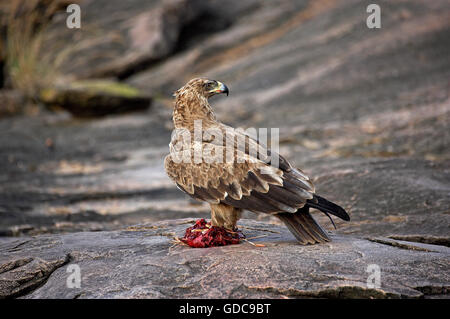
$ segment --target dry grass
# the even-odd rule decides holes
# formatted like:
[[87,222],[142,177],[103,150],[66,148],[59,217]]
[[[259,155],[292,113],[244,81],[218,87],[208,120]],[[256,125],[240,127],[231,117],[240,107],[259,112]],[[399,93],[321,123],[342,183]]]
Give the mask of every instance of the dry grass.
[[59,74],[60,67],[65,60],[68,54],[67,50],[61,51],[56,55],[49,52],[53,52],[44,47],[46,34],[44,31],[47,29],[52,16],[60,9],[64,2],[57,0],[12,0],[7,8],[8,12],[3,12],[6,17],[6,40],[4,44],[6,57],[6,68],[9,75],[13,87],[20,90],[32,99],[37,99],[39,92],[42,88],[51,86],[55,81]]

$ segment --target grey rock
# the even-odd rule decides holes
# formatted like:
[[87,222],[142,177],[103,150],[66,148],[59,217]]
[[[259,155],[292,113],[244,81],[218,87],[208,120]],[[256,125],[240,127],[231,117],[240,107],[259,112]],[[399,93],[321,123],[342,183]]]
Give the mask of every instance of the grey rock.
[[[363,1],[233,1],[217,10],[218,19],[203,19],[201,12],[186,23],[175,18],[169,42],[156,51],[158,42],[147,42],[151,33],[142,33],[149,46],[134,52],[129,31],[140,21],[137,17],[163,12],[162,1],[128,1],[85,1],[83,21],[87,22],[79,33],[59,27],[57,32],[69,32],[72,37],[59,37],[86,48],[85,55],[75,56],[65,71],[69,77],[90,77],[96,74],[113,75],[155,96],[153,108],[136,113],[91,120],[74,119],[66,114],[44,113],[34,117],[22,116],[0,120],[0,223],[2,266],[4,296],[127,297],[227,296],[234,297],[448,297],[448,267],[450,187],[450,108],[448,89],[450,47],[448,37],[447,0],[382,3],[382,29],[366,29],[364,16],[367,3]],[[190,202],[165,176],[163,162],[171,132],[171,93],[191,78],[202,75],[225,82],[231,91],[230,97],[215,97],[210,101],[220,120],[237,127],[280,128],[280,153],[313,178],[319,194],[343,206],[352,215],[349,223],[338,221],[332,244],[304,247],[296,245],[288,232],[268,216],[245,213],[246,219],[241,225],[261,230],[244,229],[248,237],[270,234],[254,241],[264,241],[265,247],[255,247],[247,243],[234,247],[197,250],[176,246],[170,249],[173,235],[182,236],[185,220],[160,222],[167,219],[187,218],[210,218],[208,205]],[[65,285],[67,263],[80,263],[84,278],[81,290],[68,290]],[[381,290],[367,289],[365,269],[369,263],[379,264],[382,271]],[[141,223],[142,231],[123,231],[124,227]],[[202,14],[211,13],[210,1],[202,1]],[[87,27],[98,18],[101,33]],[[252,264],[247,267],[238,261],[249,254]],[[332,229],[326,217],[316,216],[324,227]],[[156,52],[157,63],[142,63]],[[137,63],[124,58],[138,53]],[[214,32],[203,33],[202,21]],[[55,16],[54,25],[65,22]],[[227,279],[217,283],[217,275]],[[105,15],[98,16],[99,7]]]
[[[332,234],[332,243],[310,246],[300,246],[285,227],[245,219],[238,224],[250,241],[264,247],[257,247],[245,241],[238,245],[201,249],[174,243],[174,237],[183,235],[184,229],[193,223],[193,218],[133,226],[123,230],[104,232],[86,232],[61,235],[1,239],[0,276],[0,297],[20,296],[26,298],[265,298],[300,298],[304,297],[337,298],[397,298],[448,297],[450,278],[447,270],[450,264],[450,248],[427,244],[397,242],[391,239],[368,239]],[[68,288],[67,283],[70,272],[67,267],[72,264],[80,266],[81,288]],[[380,287],[368,287],[370,268],[375,263],[380,269]]]
[[[117,0],[102,0],[98,1],[86,1],[79,3],[83,14],[83,27],[75,33],[61,26],[65,25],[66,14],[61,14],[55,18],[48,31],[50,41],[56,38],[62,39],[64,48],[70,48],[67,59],[68,63],[63,68],[64,73],[68,73],[78,78],[87,78],[110,77],[126,78],[131,74],[148,67],[175,53],[196,37],[189,33],[199,33],[197,27],[208,34],[226,27],[229,23],[228,16],[223,16],[222,10],[217,10],[218,1],[186,0],[154,0],[150,1],[134,0],[125,2]],[[237,5],[238,9],[244,5]]]

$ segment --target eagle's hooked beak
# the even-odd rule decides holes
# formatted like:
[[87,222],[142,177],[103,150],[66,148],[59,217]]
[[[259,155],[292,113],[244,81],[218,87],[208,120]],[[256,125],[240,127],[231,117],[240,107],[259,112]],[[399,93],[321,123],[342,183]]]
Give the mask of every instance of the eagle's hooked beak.
[[229,91],[228,87],[224,84],[218,81],[216,81],[216,85],[214,89],[210,92],[213,93],[217,94],[220,93],[226,93],[227,97],[229,95]]

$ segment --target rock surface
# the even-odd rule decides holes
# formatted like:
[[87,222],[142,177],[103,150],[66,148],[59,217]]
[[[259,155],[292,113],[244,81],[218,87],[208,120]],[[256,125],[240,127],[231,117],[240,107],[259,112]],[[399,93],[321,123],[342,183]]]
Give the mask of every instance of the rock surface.
[[[4,277],[16,275],[24,280],[8,281],[7,295],[86,297],[109,296],[201,296],[201,287],[212,287],[211,296],[421,296],[431,293],[448,298],[448,251],[450,236],[450,101],[449,93],[450,55],[448,1],[382,1],[382,29],[370,30],[365,25],[367,1],[289,1],[230,1],[218,10],[217,1],[189,1],[189,6],[199,6],[199,11],[183,22],[178,8],[169,29],[173,36],[165,38],[149,26],[148,16],[157,15],[162,24],[169,5],[188,3],[181,1],[108,1],[84,1],[82,9],[85,28],[78,32],[56,27],[58,38],[85,49],[64,71],[68,77],[114,76],[114,81],[121,80],[154,97],[151,109],[131,114],[94,119],[77,119],[64,112],[0,119],[0,234],[3,247],[0,252]],[[337,227],[334,243],[315,247],[301,247],[293,243],[289,234],[268,216],[245,213],[244,217],[265,223],[246,221],[241,225],[264,227],[282,233],[256,240],[269,241],[266,248],[257,249],[249,244],[212,250],[186,250],[181,246],[168,251],[172,236],[153,236],[159,232],[182,234],[183,221],[154,224],[162,221],[180,218],[210,218],[207,205],[190,201],[167,178],[163,169],[163,158],[167,154],[171,131],[172,93],[193,76],[205,76],[225,82],[231,91],[229,97],[215,97],[210,101],[220,120],[233,126],[280,128],[280,153],[312,177],[319,194],[343,206],[351,215],[351,222],[336,221]],[[98,291],[86,285],[85,295],[65,288],[65,265],[76,261],[83,264],[85,282],[99,274],[95,267],[113,270],[102,279],[117,281],[117,286]],[[252,273],[237,265],[238,257],[251,251],[255,258],[255,267],[267,278],[246,280],[237,275],[224,290],[205,269],[227,272],[225,264],[216,269],[215,263],[223,258],[246,274]],[[367,264],[377,260],[382,270],[382,291],[365,289]],[[281,259],[270,245],[280,248],[290,258],[287,269],[298,281],[283,277]],[[172,274],[173,284],[156,275],[165,261],[179,271]],[[138,224],[162,227],[139,232],[123,231],[124,227]],[[126,274],[126,268],[151,265],[134,275]],[[298,250],[307,257],[308,263],[295,264]],[[316,216],[320,223],[331,230],[327,217]],[[100,254],[104,264],[88,258]],[[52,23],[66,23],[63,14]],[[270,271],[277,276],[274,282],[268,281]],[[266,233],[250,230],[249,237]],[[182,278],[191,278],[183,289]],[[140,263],[133,266],[131,260],[135,256]],[[58,51],[59,43],[47,49]],[[361,267],[351,268],[351,260]],[[228,251],[241,251],[235,257]],[[260,251],[267,251],[270,261]],[[105,15],[97,15],[100,7]]]
[[[222,29],[230,23],[230,9],[224,10],[221,2],[216,0],[209,1],[197,0],[132,0],[124,2],[119,0],[99,0],[95,1],[80,1],[79,5],[83,14],[83,27],[76,32],[60,26],[65,23],[66,14],[62,13],[54,19],[50,28],[50,42],[56,37],[62,39],[65,48],[70,47],[68,59],[70,63],[63,67],[64,72],[78,78],[114,77],[125,78],[134,73],[150,66],[177,52],[190,41],[194,41],[203,33],[210,34]],[[231,11],[241,11],[253,4],[253,0],[246,2],[231,0],[226,5],[236,9]]]
[[[324,297],[329,298],[447,298],[450,286],[450,248],[441,246],[412,243],[379,238],[365,239],[333,234],[331,243],[311,246],[299,246],[286,228],[248,220],[241,221],[239,225],[251,242],[265,245],[259,248],[247,242],[224,247],[197,249],[174,243],[173,236],[182,236],[185,228],[193,223],[194,219],[184,219],[130,227],[119,231],[74,233],[63,235],[0,239],[0,245],[3,255],[0,259],[0,297],[49,298],[274,298]],[[68,265],[79,265],[81,277],[80,288],[68,288],[67,284],[73,271]],[[369,276],[374,263],[380,268],[380,288],[368,287],[366,282],[373,283]]]
[[[190,202],[170,182],[162,169],[171,130],[171,93],[193,75],[209,76],[226,82],[232,91],[229,97],[215,97],[211,102],[220,120],[234,126],[279,128],[282,154],[314,178],[319,193],[344,206],[352,215],[352,223],[338,223],[339,231],[366,235],[401,236],[414,235],[422,241],[436,240],[449,243],[450,208],[450,103],[448,87],[450,47],[446,33],[450,26],[445,16],[446,1],[408,1],[408,5],[383,2],[383,29],[367,30],[360,13],[365,11],[365,1],[336,2],[332,1],[279,1],[258,4],[254,2],[223,8],[220,13],[233,22],[227,27],[185,46],[183,51],[129,77],[127,81],[155,94],[154,107],[146,112],[92,121],[80,121],[61,114],[0,120],[0,215],[0,233],[5,235],[84,230],[115,229],[123,225],[189,216],[208,217],[208,207]],[[149,8],[137,6],[142,2],[136,0],[123,7],[112,1],[102,23],[114,18],[133,19],[140,11],[161,9],[160,2],[146,2]],[[109,51],[113,57],[121,58],[123,51]],[[202,55],[201,60],[189,60],[193,53]],[[91,6],[102,5],[101,0],[84,3]],[[93,7],[85,13],[91,16],[95,11]],[[248,217],[268,219],[248,213]]]

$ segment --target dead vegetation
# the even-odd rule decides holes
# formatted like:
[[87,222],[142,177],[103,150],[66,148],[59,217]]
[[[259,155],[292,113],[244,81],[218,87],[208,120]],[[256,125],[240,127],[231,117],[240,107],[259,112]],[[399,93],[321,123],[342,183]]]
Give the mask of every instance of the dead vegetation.
[[3,34],[1,47],[5,61],[6,72],[8,75],[11,87],[19,90],[31,99],[36,100],[40,90],[45,87],[51,86],[57,80],[59,73],[59,69],[67,56],[67,50],[61,51],[56,55],[47,50],[45,45],[46,35],[45,31],[48,27],[53,16],[67,5],[69,1],[59,0],[13,0],[7,4],[3,4],[1,8]]

